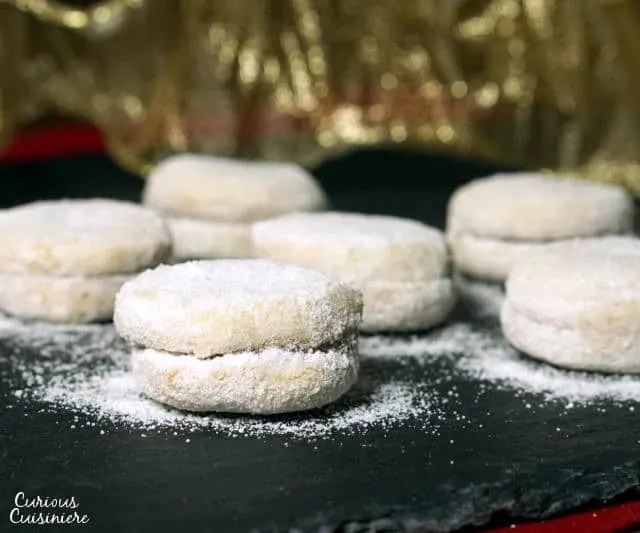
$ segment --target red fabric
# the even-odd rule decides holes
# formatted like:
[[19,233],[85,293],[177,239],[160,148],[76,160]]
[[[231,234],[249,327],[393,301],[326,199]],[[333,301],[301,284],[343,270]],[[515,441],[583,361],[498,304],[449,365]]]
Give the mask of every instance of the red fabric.
[[[72,124],[31,130],[20,135],[0,152],[0,162],[15,162],[78,155],[93,155],[103,153],[105,148],[104,139],[98,130],[89,126]],[[528,523],[487,530],[487,533],[615,533],[636,526],[640,529],[640,500],[597,510],[580,513],[556,519],[535,523]]]
[[14,138],[7,146],[0,150],[0,160],[4,162],[15,162],[75,155],[92,155],[104,153],[105,146],[103,137],[97,129],[89,126],[74,124],[29,130]]
[[636,526],[640,531],[640,500],[593,511],[589,511],[564,517],[537,523],[528,523],[488,530],[487,533],[612,533],[629,530],[632,526]]

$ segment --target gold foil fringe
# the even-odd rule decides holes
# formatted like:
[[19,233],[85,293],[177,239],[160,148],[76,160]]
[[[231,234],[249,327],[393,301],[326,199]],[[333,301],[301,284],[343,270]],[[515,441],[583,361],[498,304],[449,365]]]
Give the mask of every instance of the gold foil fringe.
[[124,165],[142,173],[162,157],[185,150],[248,158],[285,159],[308,164],[355,145],[401,144],[447,150],[529,168],[545,168],[586,178],[622,184],[640,195],[640,2],[629,0],[141,0],[109,0],[84,11],[46,0],[0,0],[0,133],[6,138],[22,125],[49,110],[60,111],[92,121],[105,132],[111,152]]

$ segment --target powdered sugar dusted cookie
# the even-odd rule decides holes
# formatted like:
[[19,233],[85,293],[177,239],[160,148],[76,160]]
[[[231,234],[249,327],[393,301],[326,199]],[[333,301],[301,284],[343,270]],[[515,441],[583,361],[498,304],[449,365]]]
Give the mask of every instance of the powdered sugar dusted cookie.
[[36,202],[4,210],[0,214],[0,309],[18,316],[58,322],[79,323],[111,319],[115,297],[122,284],[141,269],[155,266],[169,257],[171,249],[170,235],[166,226],[159,215],[153,211],[132,203],[103,199],[85,199]]
[[503,331],[508,340],[522,351],[534,357],[569,368],[610,372],[640,372],[640,255],[640,241],[630,237],[612,237],[603,239],[589,239],[553,245],[531,256],[530,260],[518,262],[510,274],[507,283],[507,297],[501,318]]
[[165,219],[172,236],[173,246],[173,260],[177,262],[194,259],[243,258],[249,258],[252,254],[251,235],[250,224],[242,222],[222,222],[210,220],[182,217],[167,217]]
[[244,413],[265,415],[313,409],[332,403],[346,392],[356,381],[359,366],[355,339],[339,347],[326,351],[296,351],[280,348],[267,348],[259,352],[242,352],[223,355],[204,360],[193,357],[148,349],[134,350],[132,356],[132,367],[134,375],[143,392],[152,399],[181,410],[206,412]]
[[198,217],[221,221],[253,221],[295,211],[317,210],[324,208],[326,201],[324,193],[311,175],[296,165],[285,163],[239,161],[214,157],[185,154],[172,157],[159,164],[149,176],[143,196],[144,203],[168,214]]
[[449,201],[447,220],[447,233],[456,266],[463,273],[494,281],[504,281],[513,263],[530,247],[558,240],[625,233],[632,229],[634,214],[634,204],[630,195],[619,187],[582,181],[556,178],[534,173],[515,173],[498,175],[474,181],[457,190]]
[[135,345],[132,355],[133,373],[143,392],[156,401],[183,410],[259,414],[271,414],[312,409],[335,401],[353,385],[358,375],[357,332],[362,310],[362,294],[318,272],[276,262],[260,260],[218,260],[189,262],[148,271],[124,285],[117,298],[114,320],[118,333]]
[[364,305],[362,329],[366,331],[391,330],[401,331],[426,328],[443,319],[454,304],[455,295],[448,277],[448,257],[446,245],[442,233],[417,221],[388,216],[347,213],[296,213],[254,224],[252,232],[254,253],[257,257],[279,260],[322,271],[361,290],[364,296]]
[[255,351],[270,347],[304,350],[335,346],[357,330],[361,317],[361,293],[318,272],[277,262],[256,260],[219,260],[215,261],[194,261],[171,266],[162,266],[144,273],[124,285],[117,296],[114,321],[119,334],[132,343],[150,348],[205,357],[239,351]]
[[171,243],[169,233],[162,219],[153,211],[131,203],[104,199],[84,199],[36,202],[0,211],[0,271],[24,274],[44,274],[66,276],[96,276],[132,273],[156,265],[169,256]]

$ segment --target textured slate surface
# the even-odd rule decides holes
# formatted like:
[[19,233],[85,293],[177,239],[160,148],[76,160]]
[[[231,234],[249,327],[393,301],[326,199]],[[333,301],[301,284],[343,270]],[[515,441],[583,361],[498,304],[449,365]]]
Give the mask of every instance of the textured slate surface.
[[[98,439],[94,428],[67,430],[73,419],[69,413],[41,413],[28,403],[0,413],[0,530],[4,530],[15,493],[78,496],[96,531],[173,531],[189,527],[194,531],[357,531],[448,530],[486,522],[492,517],[541,517],[612,498],[639,486],[640,460],[640,432],[636,415],[627,408],[601,403],[599,409],[584,407],[567,411],[552,403],[530,411],[508,391],[498,390],[461,377],[451,383],[450,360],[434,361],[428,373],[409,364],[391,368],[371,368],[367,371],[404,373],[407,380],[430,384],[444,394],[453,385],[459,392],[452,407],[465,415],[465,422],[444,417],[436,435],[409,424],[386,431],[373,431],[364,436],[344,436],[311,444],[282,437],[231,439],[203,431],[192,433],[189,444],[169,433],[140,438],[137,432],[117,427]],[[436,156],[368,152],[339,163],[328,163],[317,171],[337,208],[407,215],[442,226],[446,199],[460,181],[494,170],[477,164]],[[1,204],[6,205],[39,197],[106,195],[133,199],[141,186],[134,178],[118,173],[107,161],[94,158],[0,169]],[[0,405],[10,401],[7,386],[0,381]]]

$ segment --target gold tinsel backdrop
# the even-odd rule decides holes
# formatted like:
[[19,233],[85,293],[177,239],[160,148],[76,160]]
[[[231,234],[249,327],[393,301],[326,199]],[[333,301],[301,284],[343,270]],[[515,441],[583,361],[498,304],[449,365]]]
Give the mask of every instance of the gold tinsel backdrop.
[[249,158],[288,159],[305,164],[352,146],[397,143],[449,150],[533,168],[580,173],[583,177],[620,182],[640,195],[640,2],[636,0],[117,0],[95,3],[87,10],[48,0],[0,0],[0,133],[6,139],[22,125],[51,110],[90,120],[105,132],[111,152],[123,165],[144,173],[155,161],[173,152],[186,150]]

